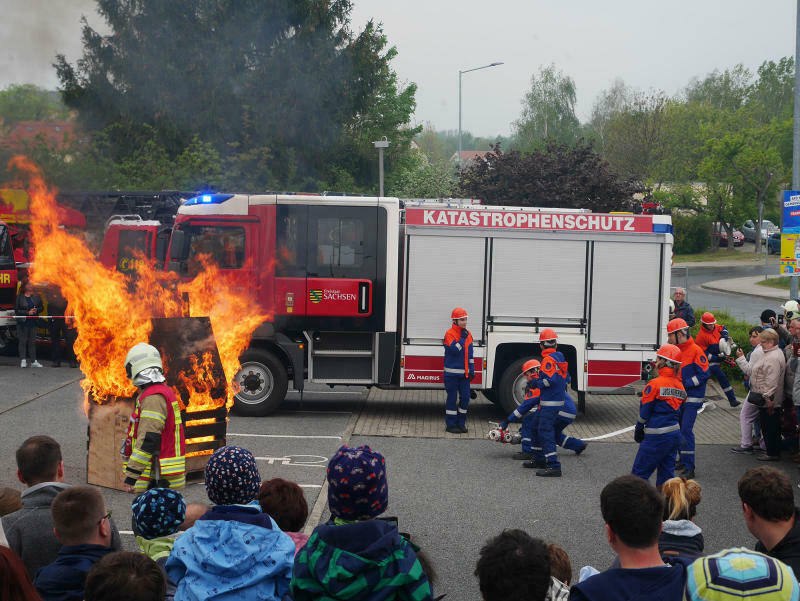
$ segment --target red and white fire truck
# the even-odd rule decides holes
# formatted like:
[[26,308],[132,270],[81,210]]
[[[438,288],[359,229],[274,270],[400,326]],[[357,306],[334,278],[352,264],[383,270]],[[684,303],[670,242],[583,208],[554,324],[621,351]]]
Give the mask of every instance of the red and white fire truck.
[[[559,348],[567,357],[579,403],[583,407],[586,391],[611,391],[638,381],[665,338],[673,235],[669,215],[595,214],[584,211],[401,201],[395,198],[337,197],[310,195],[250,195],[206,194],[187,200],[178,210],[165,263],[168,269],[190,278],[201,254],[210,255],[223,270],[245,271],[259,306],[252,308],[275,316],[256,330],[236,379],[241,388],[235,403],[241,414],[264,415],[274,411],[285,397],[289,381],[298,391],[306,383],[411,388],[442,388],[443,353],[442,336],[449,326],[452,307],[465,307],[475,342],[476,376],[471,385],[508,411],[520,401],[524,387],[519,368],[526,359],[539,356],[538,333],[547,326],[559,334]],[[156,257],[156,246],[151,242],[147,255]]]

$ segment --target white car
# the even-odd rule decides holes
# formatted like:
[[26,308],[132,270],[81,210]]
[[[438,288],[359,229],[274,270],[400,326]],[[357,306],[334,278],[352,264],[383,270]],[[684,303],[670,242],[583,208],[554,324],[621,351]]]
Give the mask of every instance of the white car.
[[[756,221],[751,220],[747,220],[741,228],[741,231],[744,236],[744,239],[748,241],[755,242]],[[761,243],[765,245],[767,237],[770,233],[779,232],[779,228],[769,220],[762,220],[761,235]]]

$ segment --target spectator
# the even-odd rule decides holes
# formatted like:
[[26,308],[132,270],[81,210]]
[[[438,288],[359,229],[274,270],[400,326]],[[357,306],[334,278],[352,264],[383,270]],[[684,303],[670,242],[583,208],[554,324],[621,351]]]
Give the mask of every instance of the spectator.
[[605,486],[601,494],[601,512],[606,525],[606,539],[619,558],[620,566],[591,576],[573,586],[569,600],[614,601],[621,599],[646,599],[653,601],[680,599],[685,581],[684,561],[679,558],[674,558],[675,565],[665,565],[659,552],[658,543],[665,503],[664,498],[650,483],[631,474],[617,478]]
[[779,336],[778,341],[779,348],[783,349],[790,340],[789,334],[787,330],[779,325],[777,319],[776,312],[770,309],[766,309],[761,314],[760,318],[761,324],[764,329],[774,329]]
[[296,556],[291,585],[291,593],[294,601],[304,601],[321,598],[334,599],[408,598],[423,601],[432,599],[431,586],[413,546],[399,534],[396,525],[375,518],[385,511],[388,505],[388,486],[384,457],[367,446],[351,447],[343,445],[328,463],[328,502],[332,518],[330,522],[317,526],[305,546]]
[[[37,435],[26,439],[16,452],[17,474],[20,481],[28,487],[21,495],[22,509],[3,517],[2,524],[10,546],[22,560],[32,579],[40,568],[54,562],[62,545],[53,534],[53,521],[50,509],[53,499],[62,491],[70,487],[65,481],[60,445],[49,436]],[[111,521],[112,533],[111,547],[116,550],[120,548],[121,542],[116,526]]]
[[190,503],[186,505],[185,518],[183,523],[179,527],[179,531],[185,531],[194,526],[195,522],[212,509],[210,505],[203,503]]
[[300,532],[304,525],[308,515],[308,506],[302,488],[295,483],[284,480],[280,478],[275,478],[262,483],[259,491],[258,500],[262,510],[273,518],[281,529],[291,538],[295,545],[295,555],[306,543],[309,536]]
[[548,598],[548,593],[554,581],[551,576],[551,562],[547,547],[541,540],[533,538],[523,531],[514,529],[505,531],[488,541],[482,548],[474,573],[478,577],[480,590],[484,601],[543,601]]
[[686,292],[684,288],[680,287],[677,287],[674,292],[674,317],[684,319],[689,327],[695,326],[695,318],[693,309],[689,303],[685,301],[686,296]]
[[167,575],[177,586],[176,599],[214,599],[218,601],[248,599],[279,601],[288,592],[295,548],[291,539],[280,530],[274,520],[262,512],[255,502],[261,481],[254,456],[247,450],[234,446],[226,446],[215,451],[205,467],[205,484],[207,493],[214,506],[176,541],[166,564]]
[[[177,491],[166,488],[153,488],[138,496],[132,503],[132,509],[134,528],[137,533],[136,541],[143,553],[152,560],[164,571],[166,563],[174,544],[179,527],[185,521],[186,507],[182,495]],[[167,578],[166,599],[173,599],[176,591],[176,584]]]
[[63,356],[62,339],[66,340],[66,323],[64,317],[67,306],[67,301],[63,296],[59,287],[52,286],[47,289],[46,294],[48,302],[47,313],[50,317],[48,326],[51,349],[51,358],[53,367],[60,367],[62,355]]
[[659,550],[662,556],[680,556],[693,560],[703,555],[704,547],[704,541],[701,529],[694,522],[697,506],[701,500],[701,486],[695,481],[676,477],[666,481],[663,485],[662,491],[666,499],[662,528],[659,538]]
[[39,601],[40,598],[22,562],[14,551],[4,546],[0,545],[0,598],[3,601]]
[[798,510],[794,504],[792,484],[786,475],[779,470],[766,466],[748,470],[738,481],[738,490],[746,527],[758,540],[755,550],[780,560],[790,566],[797,577],[800,572],[800,524],[798,520]]
[[728,599],[757,601],[770,599],[795,600],[800,596],[800,588],[789,567],[777,560],[744,548],[731,548],[709,556],[697,559],[687,570],[687,580],[684,599],[688,601],[720,601]]
[[15,314],[22,317],[17,317],[17,334],[19,350],[19,356],[21,360],[20,367],[25,368],[28,364],[28,358],[31,362],[31,367],[43,367],[36,359],[36,333],[38,321],[37,315],[43,313],[43,304],[40,295],[34,292],[33,284],[28,280],[23,285],[22,291],[17,297],[15,305]]
[[759,334],[760,344],[765,356],[752,366],[750,381],[751,392],[748,396],[749,401],[759,407],[760,426],[766,443],[766,454],[757,458],[763,461],[778,461],[780,456],[781,440],[780,436],[784,373],[785,367],[785,357],[778,347],[778,334],[772,329],[765,329]]
[[551,576],[567,586],[569,586],[572,578],[572,570],[570,558],[565,550],[560,546],[554,543],[547,544],[548,553],[550,558]]
[[106,509],[105,502],[99,490],[90,486],[73,486],[59,493],[53,501],[51,508],[55,534],[64,546],[59,551],[55,561],[38,571],[33,583],[44,601],[81,601],[84,597],[84,586],[88,572],[97,561],[114,550],[111,547],[111,527],[109,521],[111,512]]
[[[740,414],[741,443],[739,447],[732,448],[731,452],[751,454],[754,452],[754,441],[753,430],[759,431],[759,407],[749,402],[745,398]],[[749,337],[752,349],[746,357],[741,349],[737,349],[736,362],[745,377],[745,386],[749,387],[749,381],[753,366],[763,357],[763,350],[760,345],[760,334],[764,329],[760,326],[755,326],[749,330]],[[759,446],[761,450],[767,449],[762,438]]]
[[85,601],[164,601],[166,588],[164,575],[154,562],[143,554],[132,552],[115,552],[105,556],[94,565],[87,576],[85,590]]
[[[0,517],[7,515],[22,508],[21,495],[19,491],[9,488],[0,488]],[[0,520],[0,546],[8,547],[8,541],[4,533],[2,524],[2,520]]]

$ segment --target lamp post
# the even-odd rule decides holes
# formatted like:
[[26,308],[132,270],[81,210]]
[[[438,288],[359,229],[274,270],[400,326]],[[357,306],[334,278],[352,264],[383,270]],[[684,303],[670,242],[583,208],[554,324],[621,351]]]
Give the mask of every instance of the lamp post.
[[462,166],[462,88],[461,84],[462,80],[462,74],[474,71],[488,68],[505,64],[502,62],[493,62],[493,63],[479,67],[463,70],[459,70],[459,106],[458,129],[458,154],[459,170]]
[[379,153],[379,196],[384,197],[384,149],[388,148],[390,143],[385,135],[381,140],[373,142],[374,147],[378,149]]

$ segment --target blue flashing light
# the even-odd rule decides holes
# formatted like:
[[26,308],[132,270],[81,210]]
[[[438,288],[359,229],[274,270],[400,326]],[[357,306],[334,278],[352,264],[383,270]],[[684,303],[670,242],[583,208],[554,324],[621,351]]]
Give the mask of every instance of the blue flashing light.
[[188,199],[183,205],[188,206],[204,204],[220,204],[233,197],[233,194],[204,194]]
[[660,223],[656,223],[652,225],[654,233],[665,233],[674,234],[674,229],[672,224]]

